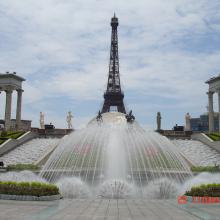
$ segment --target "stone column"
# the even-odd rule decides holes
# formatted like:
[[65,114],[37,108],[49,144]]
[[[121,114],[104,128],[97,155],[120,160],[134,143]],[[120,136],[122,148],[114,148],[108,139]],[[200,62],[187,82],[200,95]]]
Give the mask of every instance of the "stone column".
[[214,119],[213,104],[213,96],[214,92],[209,91],[210,92],[207,92],[208,96],[208,100],[209,112],[209,116],[208,114],[209,118],[209,131],[210,133],[214,131]]
[[21,127],[21,114],[22,98],[22,94],[23,90],[22,89],[18,89],[17,92],[17,102],[16,117],[16,128],[18,131]]
[[13,90],[9,89],[5,91],[6,93],[6,98],[5,113],[5,129],[6,131],[10,130],[11,124],[11,110],[12,98],[12,94]]
[[220,131],[220,89],[216,92],[218,92],[218,112],[219,114],[218,113],[219,127],[219,133]]

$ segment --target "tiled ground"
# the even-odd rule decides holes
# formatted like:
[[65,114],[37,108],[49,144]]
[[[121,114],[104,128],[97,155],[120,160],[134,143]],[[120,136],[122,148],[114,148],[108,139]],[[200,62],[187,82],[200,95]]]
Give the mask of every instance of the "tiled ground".
[[103,219],[113,220],[117,219],[126,220],[147,220],[145,219],[154,220],[196,220],[200,219],[215,220],[220,220],[220,204],[212,205],[205,204],[203,205],[196,204],[182,205],[178,205],[176,201],[172,200],[150,200],[152,201],[132,199],[117,200],[93,199],[87,200],[78,199],[74,200],[64,200],[49,202],[38,202],[14,201],[0,200],[0,220],[44,220],[48,219],[53,220],[83,220],[92,219],[99,220]]

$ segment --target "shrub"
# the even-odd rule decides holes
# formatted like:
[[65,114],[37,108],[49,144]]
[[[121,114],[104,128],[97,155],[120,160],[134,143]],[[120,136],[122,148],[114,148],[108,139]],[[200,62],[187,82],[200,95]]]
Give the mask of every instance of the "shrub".
[[6,137],[7,136],[7,132],[6,131],[2,131],[1,133],[1,137]]
[[213,133],[206,135],[214,141],[220,141],[220,134],[218,133]]
[[1,139],[0,139],[0,145],[6,141]]
[[13,165],[10,165],[6,167],[7,171],[16,171],[29,170],[33,171],[41,169],[40,168],[40,167],[36,165],[32,164],[17,164]]
[[220,167],[216,165],[214,166],[195,166],[191,167],[191,171],[194,172],[220,172]]
[[13,132],[7,132],[7,137],[12,139],[16,139],[23,135],[25,132],[23,131],[17,131]]
[[39,196],[37,197],[44,196],[57,195],[59,194],[59,190],[57,186],[52,184],[37,182],[14,182],[10,181],[6,182],[1,182],[0,180],[0,194],[19,195],[24,195]]
[[23,135],[25,132],[23,131],[11,131],[5,132],[7,131],[2,131],[0,137],[0,144],[5,143],[3,142],[11,138],[12,139],[16,139]]
[[220,197],[220,183],[216,184],[218,183],[215,183],[211,184],[203,184],[198,186],[192,187],[190,191],[186,191],[185,195],[190,196],[205,196],[216,197]]

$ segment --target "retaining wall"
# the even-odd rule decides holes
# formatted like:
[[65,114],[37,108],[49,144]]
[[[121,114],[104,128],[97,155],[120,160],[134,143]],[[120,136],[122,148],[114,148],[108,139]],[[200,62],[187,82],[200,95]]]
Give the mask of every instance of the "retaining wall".
[[30,131],[28,132],[27,132],[17,139],[8,139],[7,141],[0,145],[0,156],[1,156],[6,153],[12,150],[22,144],[34,138],[38,137],[38,134]]
[[27,195],[29,196],[21,195],[14,195],[0,194],[0,199],[5,200],[11,200],[28,201],[49,201],[58,200],[62,198],[61,195],[44,196],[36,197],[38,196],[33,196]]
[[203,133],[194,133],[196,134],[192,134],[191,138],[194,140],[196,140],[200,141],[205,144],[219,152],[220,152],[220,141],[214,141],[208,137],[208,136]]

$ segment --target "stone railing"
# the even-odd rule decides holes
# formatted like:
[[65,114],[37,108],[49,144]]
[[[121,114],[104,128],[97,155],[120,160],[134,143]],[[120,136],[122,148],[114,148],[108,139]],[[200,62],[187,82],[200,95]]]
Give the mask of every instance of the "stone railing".
[[169,138],[184,138],[188,139],[191,138],[192,132],[193,131],[182,131],[166,130],[161,130],[157,132],[161,133],[160,134]]
[[57,128],[53,129],[46,129],[32,128],[31,131],[38,134],[40,138],[41,137],[55,137],[60,138],[72,132],[73,131],[75,130],[71,129],[55,129]]

